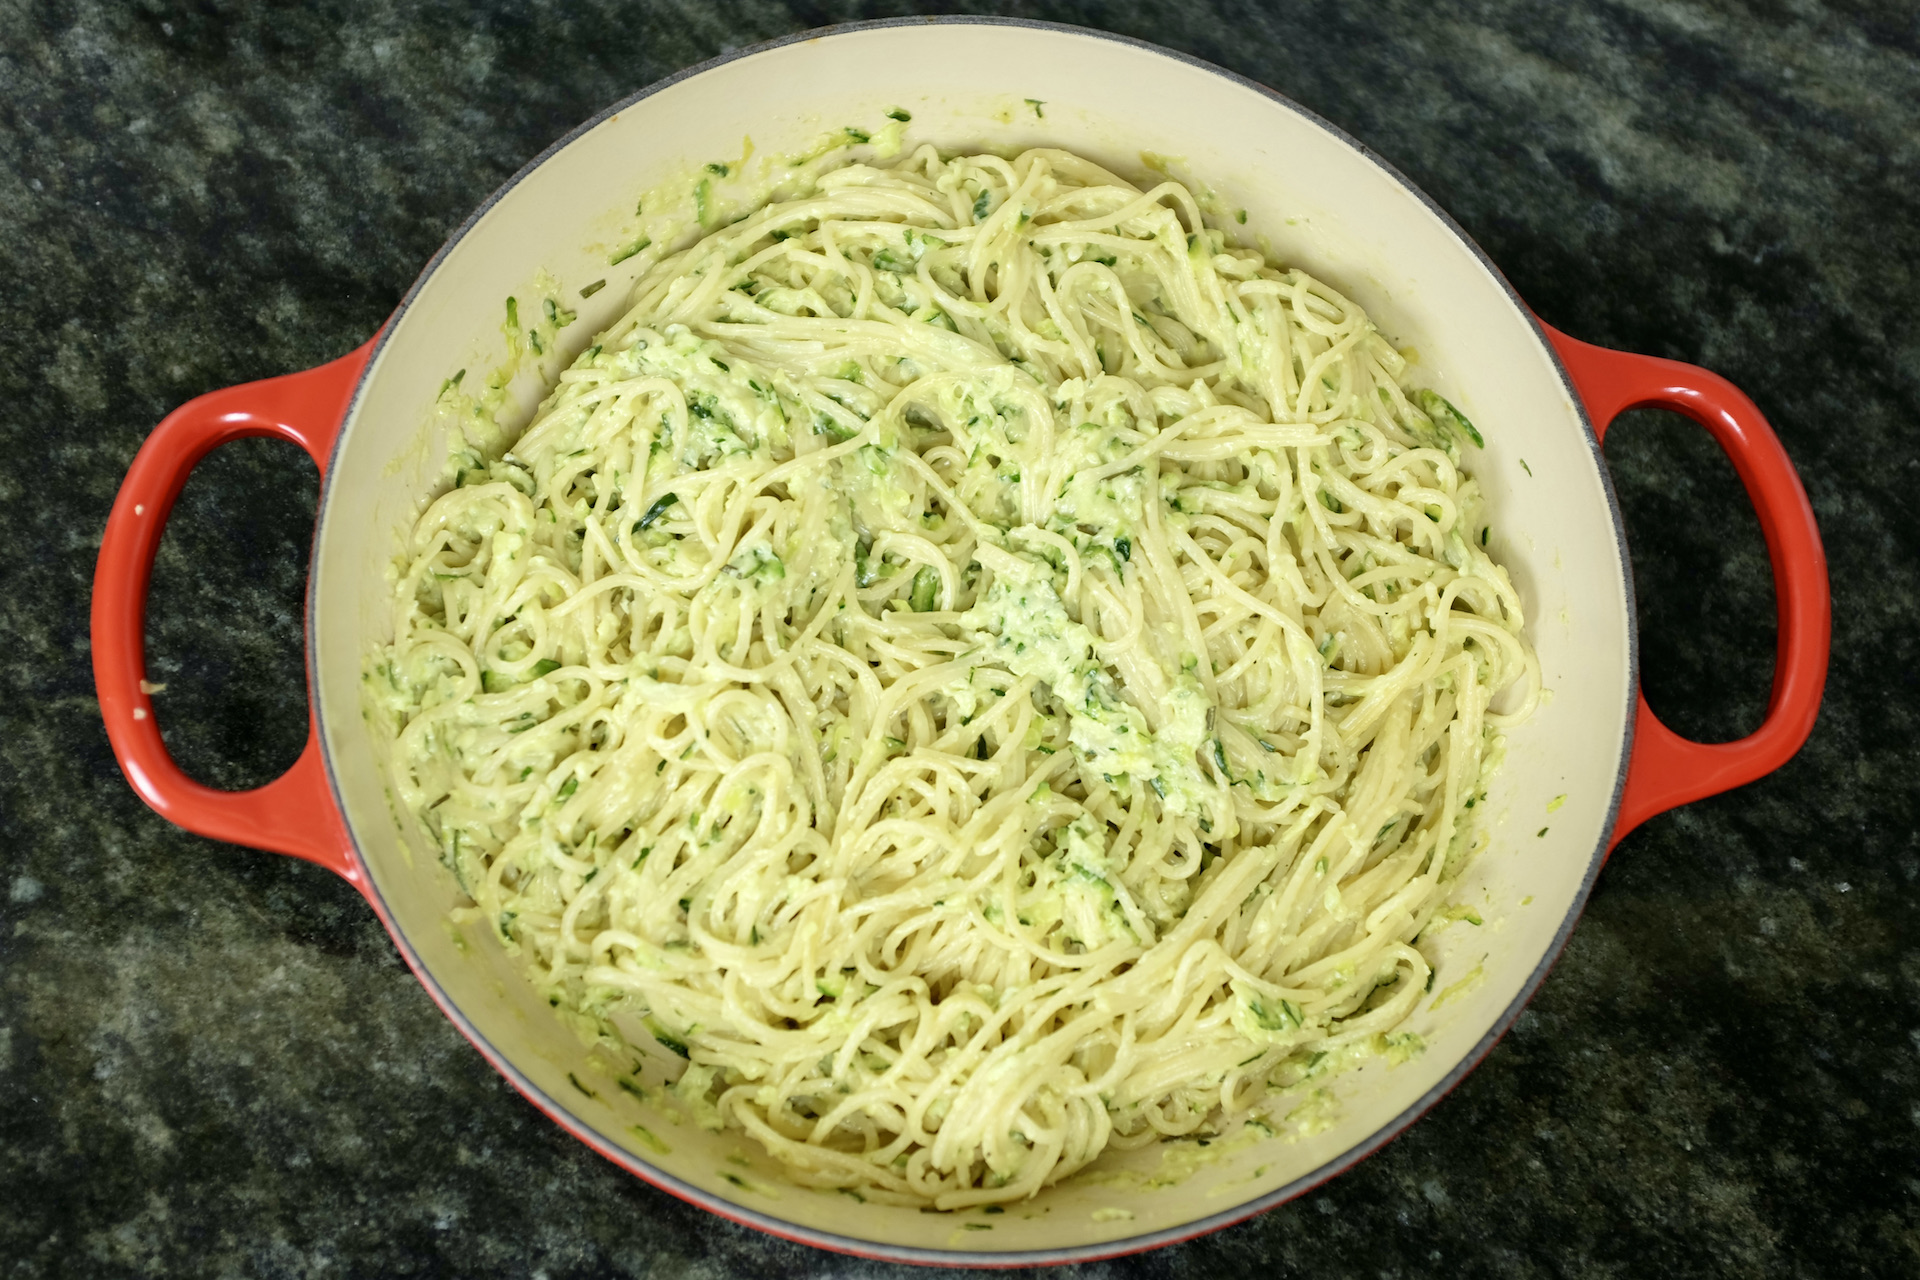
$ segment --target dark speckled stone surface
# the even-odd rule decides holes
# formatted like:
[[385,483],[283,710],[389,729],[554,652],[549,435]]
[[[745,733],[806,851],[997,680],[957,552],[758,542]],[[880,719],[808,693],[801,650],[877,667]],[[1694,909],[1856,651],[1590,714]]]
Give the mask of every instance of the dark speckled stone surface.
[[[727,1277],[795,1273],[871,1276],[893,1269],[790,1246],[702,1215],[604,1163],[521,1102],[435,1011],[356,894],[325,871],[184,835],[143,808],[114,767],[91,694],[86,614],[93,555],[116,483],[151,424],[191,395],[340,355],[376,328],[446,233],[521,163],[604,104],[726,47],[893,8],[835,4],[268,5],[257,1],[0,3],[0,529],[0,1242],[0,1275]],[[1452,212],[1547,320],[1587,340],[1704,363],[1741,384],[1770,416],[1802,471],[1828,540],[1835,600],[1834,663],[1824,715],[1808,747],[1774,778],[1651,822],[1618,849],[1560,963],[1512,1035],[1428,1119],[1351,1174],[1253,1222],[1156,1254],[1080,1268],[1090,1276],[1911,1276],[1920,1273],[1920,641],[1920,22],[1908,2],[1336,2],[991,5],[1124,32],[1190,51],[1277,87],[1373,145]],[[304,734],[298,612],[315,472],[291,447],[249,441],[215,456],[191,481],[160,554],[148,631],[166,738],[192,773],[223,786],[257,785],[293,760]],[[1724,739],[1758,724],[1769,684],[1773,599],[1763,544],[1730,467],[1697,429],[1653,413],[1619,424],[1608,450],[1633,543],[1649,697],[1683,731]]]

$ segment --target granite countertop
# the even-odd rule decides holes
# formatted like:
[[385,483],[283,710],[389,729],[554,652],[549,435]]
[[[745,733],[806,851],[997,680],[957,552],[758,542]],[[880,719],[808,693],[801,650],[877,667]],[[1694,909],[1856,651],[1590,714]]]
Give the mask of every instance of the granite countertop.
[[[150,426],[193,394],[326,361],[373,332],[450,229],[518,166],[576,123],[648,82],[734,45],[901,6],[754,3],[387,5],[71,1],[6,5],[0,27],[0,293],[16,311],[0,343],[0,835],[0,1275],[870,1276],[896,1269],[785,1244],[691,1209],[604,1162],[521,1101],[435,1010],[355,891],[318,868],[189,836],[147,811],[117,772],[91,695],[86,602],[100,531],[118,481]],[[1353,1172],[1258,1219],[1175,1249],[1078,1269],[1083,1276],[1904,1275],[1920,1274],[1920,524],[1913,519],[1920,482],[1920,22],[1901,0],[1632,0],[1246,3],[985,5],[1124,32],[1183,49],[1276,87],[1368,142],[1455,215],[1546,320],[1586,340],[1709,365],[1754,397],[1793,453],[1824,528],[1836,607],[1828,701],[1811,742],[1774,777],[1650,822],[1617,849],[1560,963],[1510,1037],[1425,1120]],[[292,446],[250,440],[218,452],[189,482],[158,559],[148,630],[166,740],[194,776],[221,786],[259,785],[293,761],[305,736],[299,610],[316,477]],[[1764,545],[1731,468],[1697,428],[1645,413],[1618,424],[1607,453],[1632,539],[1649,699],[1682,732],[1727,739],[1758,724],[1769,692],[1774,604]]]

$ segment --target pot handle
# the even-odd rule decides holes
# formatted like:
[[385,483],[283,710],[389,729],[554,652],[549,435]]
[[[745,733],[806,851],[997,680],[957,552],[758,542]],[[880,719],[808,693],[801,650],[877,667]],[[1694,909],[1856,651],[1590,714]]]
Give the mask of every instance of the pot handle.
[[1830,590],[1825,557],[1811,504],[1784,447],[1752,401],[1725,379],[1697,366],[1597,347],[1541,325],[1565,365],[1601,439],[1617,414],[1642,406],[1676,410],[1706,428],[1732,460],[1759,518],[1773,568],[1778,611],[1778,644],[1772,693],[1764,723],[1748,737],[1729,743],[1701,744],[1678,736],[1656,717],[1638,690],[1634,747],[1612,845],[1647,819],[1667,810],[1751,782],[1784,765],[1809,737],[1817,717],[1828,665],[1830,638]]
[[91,610],[92,657],[99,704],[114,754],[133,789],[162,817],[196,834],[303,858],[329,868],[359,887],[363,877],[326,778],[310,706],[307,742],[297,762],[277,780],[254,790],[232,792],[206,787],[190,779],[169,756],[157,724],[145,676],[144,623],[152,563],[170,511],[194,466],[212,449],[236,439],[268,435],[292,441],[308,453],[324,477],[341,421],[373,345],[372,340],[348,355],[307,371],[213,391],[172,411],[144,441],[119,489],[105,529],[95,572]]

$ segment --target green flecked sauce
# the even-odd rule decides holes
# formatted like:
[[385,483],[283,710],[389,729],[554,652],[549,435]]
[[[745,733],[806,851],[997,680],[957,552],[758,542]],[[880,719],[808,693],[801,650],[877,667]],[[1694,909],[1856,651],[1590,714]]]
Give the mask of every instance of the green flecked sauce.
[[[1172,1116],[1188,1134],[1163,1146],[1159,1186],[1249,1144],[1333,1124],[1332,1074],[1366,1058],[1383,1072],[1425,1051],[1423,1012],[1460,996],[1460,981],[1433,994],[1425,931],[1482,917],[1444,903],[1460,867],[1482,847],[1486,780],[1503,743],[1492,693],[1535,674],[1512,584],[1488,555],[1481,495],[1463,468],[1481,432],[1446,398],[1406,383],[1406,359],[1334,288],[1228,241],[1237,214],[1209,189],[1140,191],[1059,153],[951,158],[921,147],[893,165],[910,112],[837,122],[811,154],[699,159],[670,199],[643,194],[583,283],[517,289],[490,320],[518,364],[553,380],[524,433],[470,431],[393,566],[394,639],[365,670],[368,721],[393,741],[392,790],[500,944],[529,963],[540,999],[618,1070],[569,1076],[581,1099],[676,1126],[753,1134],[776,1160],[831,1147],[834,1193],[943,1210],[1014,1206],[1097,1157],[1108,1132],[1144,1138]],[[444,377],[441,412],[485,419],[508,383],[477,368]],[[588,336],[575,312],[607,285],[629,294],[626,311]],[[750,1163],[701,1175],[753,1195]],[[770,204],[749,194],[771,169],[790,187]],[[632,1140],[667,1155],[645,1124]]]

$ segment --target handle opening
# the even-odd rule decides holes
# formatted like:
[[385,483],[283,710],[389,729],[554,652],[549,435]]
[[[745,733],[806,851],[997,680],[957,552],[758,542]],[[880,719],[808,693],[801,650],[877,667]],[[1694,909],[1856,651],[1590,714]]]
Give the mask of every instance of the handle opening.
[[1625,523],[1637,598],[1641,687],[1660,719],[1687,739],[1709,744],[1736,741],[1759,730],[1765,719],[1778,643],[1777,602],[1765,539],[1738,474],[1718,445],[1693,421],[1666,408],[1642,408],[1621,413],[1605,435],[1604,454]]
[[307,711],[302,617],[319,471],[304,451],[280,437],[235,439],[212,450],[189,477],[159,542],[151,579],[144,639],[156,719],[169,752],[187,775],[209,787],[236,792],[264,785],[293,767],[305,743]]

